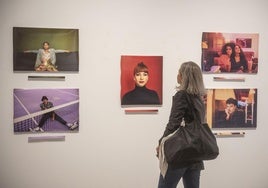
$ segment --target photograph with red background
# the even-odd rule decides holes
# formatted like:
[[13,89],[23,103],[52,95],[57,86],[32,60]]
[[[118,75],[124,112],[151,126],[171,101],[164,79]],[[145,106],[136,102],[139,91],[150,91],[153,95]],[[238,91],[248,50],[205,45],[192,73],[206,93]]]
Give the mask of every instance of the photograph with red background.
[[[140,63],[143,63],[148,69],[148,73],[149,77],[146,86],[149,90],[152,90],[156,92],[158,96],[159,100],[159,104],[152,104],[155,105],[161,105],[162,103],[162,77],[163,57],[161,56],[132,56],[124,55],[122,56],[121,57],[121,103],[125,94],[135,89],[136,85],[134,79],[134,70],[136,66]],[[142,104],[134,104],[137,105],[144,105]]]

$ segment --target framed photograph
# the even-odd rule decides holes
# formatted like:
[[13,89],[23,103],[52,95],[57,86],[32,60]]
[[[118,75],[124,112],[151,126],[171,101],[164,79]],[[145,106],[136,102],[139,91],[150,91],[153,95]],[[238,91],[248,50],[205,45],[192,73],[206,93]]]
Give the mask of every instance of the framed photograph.
[[256,128],[257,126],[256,122],[257,122],[257,88],[248,88],[246,89],[208,89],[207,96],[206,104],[207,112],[207,122],[214,128]]
[[123,55],[121,58],[121,105],[125,106],[126,105],[162,105],[162,72],[163,56],[127,56]]
[[203,73],[244,73],[255,74],[258,72],[259,46],[259,35],[254,33],[231,33],[209,32],[203,32],[202,37],[202,55],[201,59],[202,69]]
[[79,128],[79,89],[14,89],[13,93],[14,99],[14,132],[17,133],[31,132],[35,133],[46,132],[78,132]]
[[14,72],[24,71],[29,72],[56,72],[60,71],[77,72],[79,69],[79,54],[78,33],[78,29],[66,29],[44,28],[13,27],[13,68]]

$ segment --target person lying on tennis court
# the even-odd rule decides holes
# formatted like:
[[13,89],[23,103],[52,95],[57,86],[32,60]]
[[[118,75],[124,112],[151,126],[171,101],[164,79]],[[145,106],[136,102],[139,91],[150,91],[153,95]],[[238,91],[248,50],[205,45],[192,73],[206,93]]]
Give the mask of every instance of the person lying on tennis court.
[[[43,128],[42,128],[46,121],[50,118],[53,120],[55,120],[66,126],[71,130],[73,130],[78,127],[78,123],[77,122],[71,123],[67,123],[66,121],[53,111],[43,114],[41,119],[37,127],[33,129],[29,127],[30,131],[34,132],[39,131],[44,132]],[[40,105],[41,110],[44,110],[49,109],[53,107],[53,103],[47,100],[49,99],[45,96],[43,96],[41,100],[43,102]]]

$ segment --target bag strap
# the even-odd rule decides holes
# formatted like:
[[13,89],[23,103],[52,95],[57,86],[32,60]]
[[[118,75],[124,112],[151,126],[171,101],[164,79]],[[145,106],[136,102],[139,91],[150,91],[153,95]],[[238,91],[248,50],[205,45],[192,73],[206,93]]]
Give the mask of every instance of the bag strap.
[[193,99],[191,95],[186,92],[185,91],[187,101],[189,105],[191,111],[193,115],[194,120],[196,120],[201,123],[201,119],[200,114],[196,109],[197,108],[193,108],[195,107]]

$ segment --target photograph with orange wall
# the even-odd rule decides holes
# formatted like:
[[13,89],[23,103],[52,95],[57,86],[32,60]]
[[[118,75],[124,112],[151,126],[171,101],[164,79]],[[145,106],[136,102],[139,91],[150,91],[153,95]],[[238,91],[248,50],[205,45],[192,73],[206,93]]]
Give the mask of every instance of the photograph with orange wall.
[[245,88],[243,89],[208,89],[207,92],[206,102],[207,110],[207,121],[209,125],[212,125],[212,128],[229,128],[227,129],[234,128],[257,128],[257,88]]

